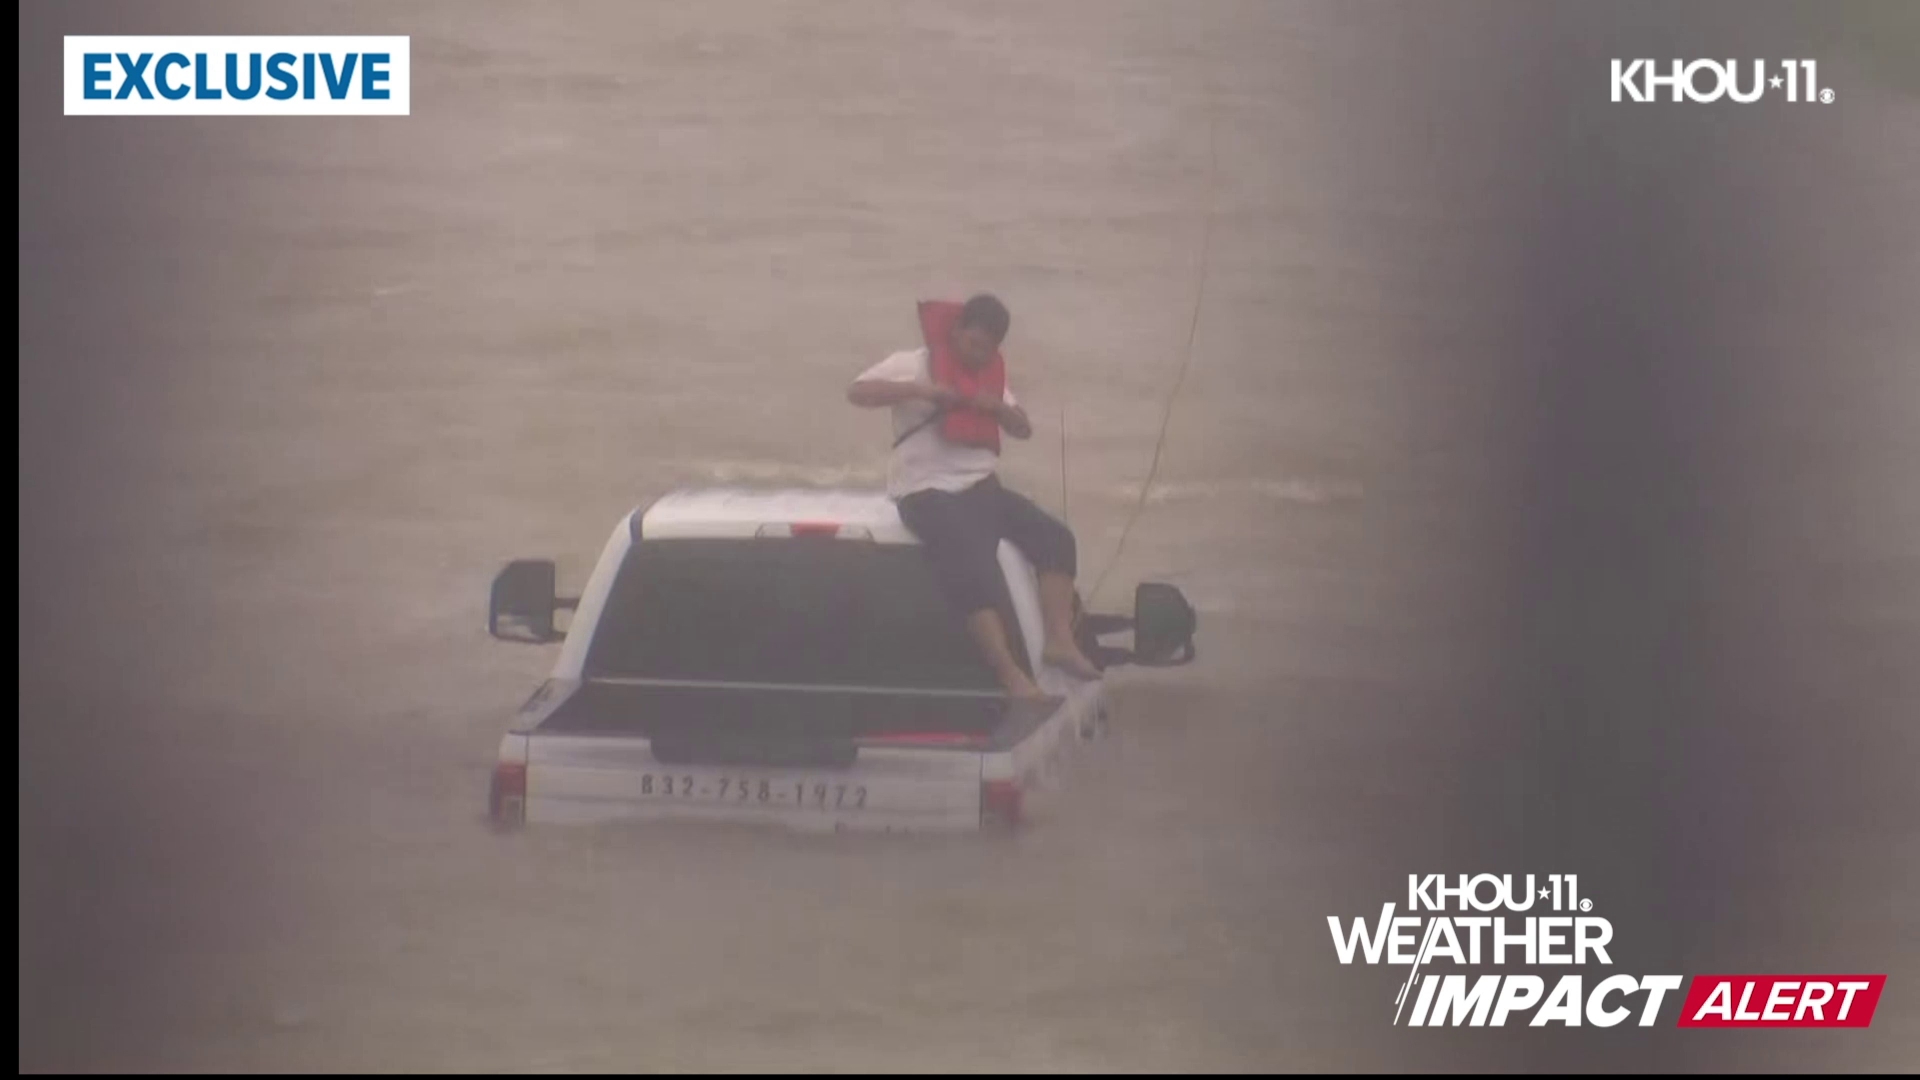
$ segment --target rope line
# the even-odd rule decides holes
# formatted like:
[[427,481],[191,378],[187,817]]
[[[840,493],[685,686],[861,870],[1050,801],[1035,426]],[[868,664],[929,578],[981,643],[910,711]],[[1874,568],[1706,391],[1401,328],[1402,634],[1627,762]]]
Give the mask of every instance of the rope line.
[[[1208,276],[1218,173],[1217,137],[1215,119],[1209,109],[1209,167],[1200,259],[1200,270],[1191,318],[1181,363],[1173,388],[1166,398],[1149,471],[1116,545],[1088,595],[1089,604],[1096,601],[1108,575],[1118,563],[1133,529],[1143,510],[1159,469],[1174,409],[1191,367]],[[1063,486],[1064,482],[1064,420],[1063,416]]]

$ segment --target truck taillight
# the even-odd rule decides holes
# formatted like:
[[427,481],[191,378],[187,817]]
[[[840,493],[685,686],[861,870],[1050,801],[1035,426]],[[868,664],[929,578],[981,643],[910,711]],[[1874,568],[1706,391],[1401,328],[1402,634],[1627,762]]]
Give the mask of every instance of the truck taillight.
[[991,780],[981,782],[981,824],[987,827],[1011,828],[1021,823],[1022,813],[1023,793],[1017,780]]
[[527,767],[525,763],[500,762],[496,765],[490,787],[489,808],[490,818],[497,826],[508,827],[518,826],[525,821],[525,805],[527,793]]

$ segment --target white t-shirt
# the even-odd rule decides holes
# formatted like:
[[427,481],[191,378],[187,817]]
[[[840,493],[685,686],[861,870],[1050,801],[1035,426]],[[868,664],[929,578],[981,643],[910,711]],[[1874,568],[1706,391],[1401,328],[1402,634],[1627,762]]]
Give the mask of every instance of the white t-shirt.
[[[938,423],[927,424],[893,449],[888,465],[888,495],[895,500],[917,491],[929,489],[957,492],[970,487],[994,473],[999,457],[990,449],[957,445],[941,436]],[[883,381],[932,385],[929,349],[922,348],[894,353],[860,375],[857,381]],[[902,434],[927,420],[937,406],[928,401],[912,400],[892,406],[893,438],[899,439]],[[1003,400],[1010,406],[1019,406],[1010,386],[1003,389]]]

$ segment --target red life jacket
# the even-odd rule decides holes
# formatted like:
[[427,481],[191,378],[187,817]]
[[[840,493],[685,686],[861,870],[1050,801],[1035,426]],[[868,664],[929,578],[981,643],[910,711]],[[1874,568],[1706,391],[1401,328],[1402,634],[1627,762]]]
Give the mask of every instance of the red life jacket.
[[[997,350],[990,363],[978,370],[969,370],[956,356],[951,346],[951,336],[963,309],[961,302],[919,301],[918,312],[924,338],[930,354],[931,377],[937,384],[969,397],[989,395],[996,399],[1003,399],[1006,384],[1004,359]],[[948,409],[940,419],[940,435],[955,444],[990,449],[997,455],[1001,449],[1000,426],[996,418],[977,409],[958,407]]]

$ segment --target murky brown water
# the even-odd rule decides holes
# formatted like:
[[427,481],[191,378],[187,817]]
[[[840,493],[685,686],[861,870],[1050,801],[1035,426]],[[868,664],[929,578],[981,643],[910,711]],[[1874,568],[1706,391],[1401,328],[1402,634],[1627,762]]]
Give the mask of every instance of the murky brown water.
[[[21,1065],[153,1069],[1251,1070],[1618,1066],[1884,1068],[1920,1059],[1911,995],[1919,850],[1912,788],[1920,575],[1914,424],[1916,104],[1833,74],[1849,105],[1813,119],[1666,118],[1646,140],[1542,70],[1581,20],[1477,5],[869,4],[232,5],[185,27],[169,9],[82,7],[22,22],[32,32],[411,33],[412,118],[70,122],[22,76]],[[1201,661],[1189,670],[1121,674],[1116,738],[1084,768],[1058,818],[1017,842],[869,842],[635,828],[493,837],[479,820],[495,740],[554,655],[486,638],[484,588],[505,558],[553,554],[577,584],[621,513],[678,483],[877,483],[885,425],[842,404],[844,380],[911,337],[917,294],[995,289],[1014,309],[1013,374],[1040,432],[1008,455],[1007,478],[1071,519],[1110,610],[1144,577],[1179,583],[1202,608]],[[1377,912],[1413,872],[1570,870],[1616,907],[1632,970],[1892,970],[1873,1032],[1741,1046],[1618,1029],[1591,1043],[1522,1031],[1411,1034],[1389,1026],[1395,978],[1335,963],[1324,917]],[[1626,297],[1633,236],[1690,299],[1583,315],[1571,297]],[[1157,486],[1117,550],[1177,384]],[[1660,145],[1672,172],[1625,158]]]

